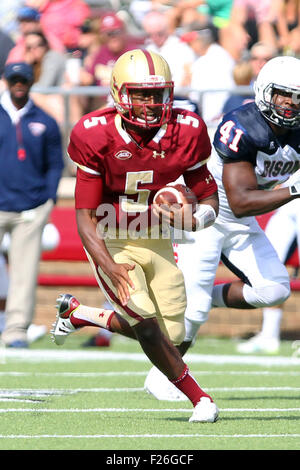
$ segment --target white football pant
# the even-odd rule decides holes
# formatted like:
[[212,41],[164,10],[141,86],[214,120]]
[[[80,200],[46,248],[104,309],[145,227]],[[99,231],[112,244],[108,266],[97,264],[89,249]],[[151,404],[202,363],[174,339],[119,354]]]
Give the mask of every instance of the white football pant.
[[280,260],[276,252],[254,217],[249,225],[234,223],[221,224],[217,222],[212,226],[198,232],[193,232],[194,243],[174,245],[174,249],[178,265],[184,274],[187,297],[187,306],[185,315],[187,319],[200,325],[207,320],[212,301],[212,293],[217,269],[222,255],[226,263],[234,273],[242,277],[247,283],[245,298],[252,306],[259,307],[279,304],[288,297],[290,293],[288,272]]

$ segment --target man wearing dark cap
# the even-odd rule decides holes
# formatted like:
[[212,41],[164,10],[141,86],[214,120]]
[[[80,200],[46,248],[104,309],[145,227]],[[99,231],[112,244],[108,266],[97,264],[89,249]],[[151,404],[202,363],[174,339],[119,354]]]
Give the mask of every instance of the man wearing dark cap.
[[59,128],[55,120],[34,104],[29,95],[33,80],[33,69],[28,63],[18,62],[5,65],[3,77],[7,85],[7,89],[2,95],[0,101],[0,160],[3,168],[0,174],[0,244],[5,233],[10,232],[11,242],[8,254],[10,281],[6,304],[6,324],[1,339],[6,347],[27,347],[27,328],[31,324],[34,313],[37,277],[39,265],[42,233],[56,199],[57,189],[63,167],[62,144]]
[[101,86],[109,86],[111,73],[112,68],[117,59],[125,52],[136,48],[139,43],[138,39],[129,37],[126,25],[115,13],[110,13],[103,16],[100,20],[100,32],[102,43],[98,53],[95,56],[93,64],[87,70],[89,77],[87,77],[88,83],[86,84],[95,84]]

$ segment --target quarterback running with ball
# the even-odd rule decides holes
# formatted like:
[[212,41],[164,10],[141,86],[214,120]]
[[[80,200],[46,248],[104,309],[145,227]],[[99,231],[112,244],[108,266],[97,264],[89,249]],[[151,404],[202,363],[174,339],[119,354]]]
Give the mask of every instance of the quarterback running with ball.
[[[218,417],[218,409],[211,397],[204,392],[191,375],[176,346],[181,344],[185,336],[184,317],[186,302],[184,279],[175,262],[171,238],[165,236],[160,223],[162,214],[174,228],[176,219],[186,221],[186,214],[191,216],[189,230],[195,230],[208,227],[213,223],[218,212],[217,186],[206,165],[211,151],[211,145],[204,122],[197,114],[181,109],[173,109],[173,83],[167,62],[158,54],[139,49],[127,52],[120,57],[113,68],[111,79],[111,92],[115,107],[93,112],[85,116],[77,123],[72,132],[68,149],[70,157],[77,164],[77,177],[75,199],[78,231],[100,287],[115,310],[106,310],[83,305],[71,294],[63,294],[57,300],[57,318],[53,331],[54,342],[62,344],[66,336],[81,326],[94,325],[137,339],[148,358],[192,403],[195,409],[189,421],[204,422],[214,422]],[[156,205],[153,212],[153,197],[160,188],[178,179],[183,174],[185,183],[196,195],[199,203],[195,213],[190,215],[187,203],[171,212]]]

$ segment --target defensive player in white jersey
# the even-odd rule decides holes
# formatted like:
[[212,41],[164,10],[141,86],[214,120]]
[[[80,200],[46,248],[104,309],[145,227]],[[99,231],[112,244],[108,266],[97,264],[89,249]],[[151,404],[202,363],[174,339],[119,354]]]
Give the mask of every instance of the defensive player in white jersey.
[[[159,368],[192,403],[195,409],[189,421],[214,422],[218,417],[218,409],[211,397],[199,387],[175,346],[181,343],[185,336],[184,317],[186,302],[184,279],[174,260],[171,238],[164,235],[159,217],[154,217],[152,202],[157,190],[183,175],[187,185],[196,195],[199,202],[195,215],[190,213],[191,204],[185,204],[173,212],[163,211],[172,226],[176,226],[175,220],[182,217],[186,221],[186,215],[190,215],[190,230],[206,227],[214,222],[218,208],[217,186],[206,165],[211,149],[206,127],[202,119],[194,113],[180,109],[173,109],[173,83],[168,63],[158,54],[139,49],[127,52],[120,57],[113,68],[111,79],[111,91],[116,107],[93,112],[85,116],[77,123],[72,132],[68,149],[71,158],[78,165],[75,196],[77,227],[100,287],[115,311],[84,306],[70,294],[64,294],[58,298],[58,316],[53,332],[55,342],[60,345],[69,333],[82,326],[93,325],[126,335],[138,340],[149,360]],[[157,206],[155,211],[162,212]]]
[[[216,132],[213,143],[213,152],[208,166],[218,185],[220,204],[219,214],[214,225],[206,230],[189,235],[194,243],[178,245],[178,265],[184,273],[187,293],[187,307],[185,317],[186,335],[182,350],[183,355],[195,338],[200,325],[207,320],[210,307],[226,307],[242,309],[253,309],[276,305],[285,301],[290,295],[290,286],[288,272],[254,216],[274,210],[300,196],[300,173],[299,169],[300,149],[300,60],[292,57],[276,57],[267,62],[259,73],[255,86],[255,102],[247,104],[225,115]],[[168,383],[163,390],[163,378],[153,367],[145,381],[145,388],[159,399],[174,398]],[[213,285],[220,260],[238,276],[239,280],[226,284]],[[289,179],[287,186],[272,191],[272,189]],[[184,398],[176,392],[175,396],[179,399]]]

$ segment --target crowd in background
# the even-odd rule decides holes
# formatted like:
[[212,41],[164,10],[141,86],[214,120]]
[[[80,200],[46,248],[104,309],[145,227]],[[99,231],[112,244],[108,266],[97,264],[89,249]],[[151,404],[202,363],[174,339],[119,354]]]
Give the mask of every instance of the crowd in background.
[[[165,0],[157,1],[141,0],[114,2],[107,2],[100,0],[14,0],[0,5],[0,37],[1,43],[0,74],[6,62],[26,61],[34,67],[34,86],[32,90],[35,102],[49,112],[61,126],[65,118],[63,94],[45,94],[34,91],[46,87],[63,87],[67,89],[80,86],[108,86],[112,67],[119,56],[127,50],[142,47],[158,52],[166,58],[170,65],[175,85],[175,91],[192,90],[187,95],[189,100],[198,104],[200,113],[208,125],[217,124],[229,97],[228,92],[206,93],[199,103],[199,92],[206,90],[227,90],[239,85],[251,85],[262,65],[269,59],[279,54],[299,56],[300,52],[300,2],[296,0],[265,0],[258,2],[251,0]],[[96,108],[107,105],[109,97],[104,93],[99,96],[77,95],[71,96],[71,124],[75,123],[82,115]],[[239,97],[233,103],[240,103],[244,99]],[[2,82],[0,92],[4,87]]]

